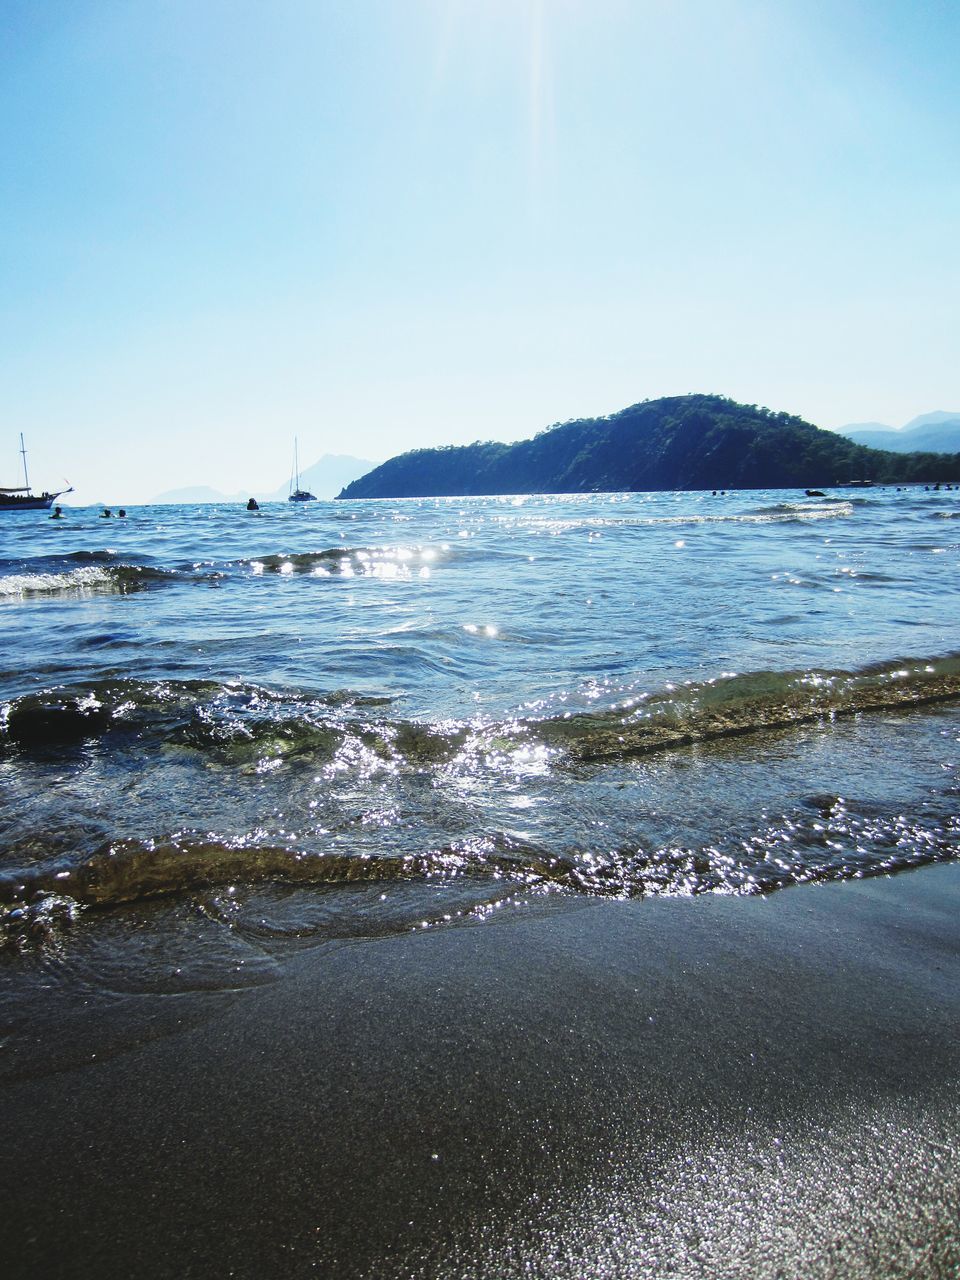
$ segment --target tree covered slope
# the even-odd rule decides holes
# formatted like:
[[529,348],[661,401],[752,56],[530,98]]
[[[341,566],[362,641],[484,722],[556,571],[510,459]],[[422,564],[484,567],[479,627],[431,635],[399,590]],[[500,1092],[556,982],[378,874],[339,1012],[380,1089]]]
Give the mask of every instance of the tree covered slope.
[[577,420],[551,427],[531,439],[512,444],[486,443],[413,451],[394,457],[346,487],[340,498],[491,495],[497,494],[779,487],[827,487],[853,480],[893,483],[960,480],[960,455],[896,454],[865,448],[833,432],[823,431],[797,417],[711,395],[686,395],[642,402],[605,418]]

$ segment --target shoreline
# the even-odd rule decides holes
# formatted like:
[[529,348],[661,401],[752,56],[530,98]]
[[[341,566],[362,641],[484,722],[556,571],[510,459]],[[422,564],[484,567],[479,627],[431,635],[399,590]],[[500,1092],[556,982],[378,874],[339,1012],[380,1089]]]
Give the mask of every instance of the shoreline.
[[[795,887],[765,896],[598,901],[557,897],[504,908],[485,922],[286,952],[278,980],[213,1000],[208,993],[153,997],[139,1040],[104,1058],[52,1071],[42,1038],[35,1046],[35,1071],[3,1085],[5,1149],[0,1254],[9,1277],[335,1276],[340,1277],[718,1277],[946,1276],[960,1263],[960,864],[941,864],[882,878]],[[107,1047],[119,1024],[110,1009],[91,1009],[84,1034]]]

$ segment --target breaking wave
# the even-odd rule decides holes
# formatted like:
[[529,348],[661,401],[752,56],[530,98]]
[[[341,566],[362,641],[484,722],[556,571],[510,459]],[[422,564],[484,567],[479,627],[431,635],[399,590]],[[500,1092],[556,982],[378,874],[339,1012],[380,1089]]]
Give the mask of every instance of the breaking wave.
[[47,935],[58,924],[73,923],[85,908],[111,908],[161,896],[253,886],[271,882],[320,890],[348,886],[379,886],[398,883],[504,882],[511,890],[567,892],[595,897],[629,898],[713,893],[759,894],[798,884],[879,875],[956,858],[960,848],[960,819],[955,814],[917,818],[884,815],[855,805],[838,796],[812,797],[803,807],[755,830],[749,837],[698,847],[621,848],[604,852],[543,850],[501,833],[436,850],[400,856],[348,855],[306,852],[244,838],[222,841],[207,837],[180,835],[158,840],[125,839],[108,842],[86,857],[58,861],[0,876],[0,942]]
[[404,580],[429,577],[433,567],[447,557],[451,548],[445,546],[339,547],[300,553],[273,553],[232,561],[189,562],[168,566],[120,558],[111,551],[78,552],[62,557],[47,557],[25,562],[0,562],[0,602],[40,596],[103,594],[125,594],[177,583],[216,583],[227,577],[307,576],[312,577],[366,577]]
[[540,747],[552,751],[559,763],[602,763],[672,748],[861,713],[905,708],[960,698],[960,654],[879,664],[858,670],[728,673],[703,681],[690,680],[627,697],[598,710],[544,714],[545,707],[509,719],[426,722],[391,718],[387,712],[394,699],[341,690],[313,694],[277,691],[244,682],[103,680],[84,686],[56,687],[0,704],[0,747],[39,750],[85,740],[135,737],[146,743],[168,743],[197,750],[248,755],[263,747],[303,753],[332,751],[351,737],[393,764],[414,766],[449,759],[466,750],[507,752]]
[[408,578],[428,576],[433,565],[448,554],[449,546],[392,547],[336,547],[319,551],[290,554],[269,554],[237,562],[238,566],[255,574],[306,575],[318,577],[339,576],[343,577],[364,576],[387,578]]
[[[454,886],[479,900],[497,885],[510,892],[632,897],[667,894],[760,893],[803,882],[874,875],[958,857],[960,840],[955,791],[932,790],[922,804],[900,808],[836,794],[809,796],[775,817],[758,808],[725,830],[670,843],[668,829],[646,839],[633,839],[627,826],[612,839],[563,822],[557,786],[570,804],[586,805],[588,788],[610,779],[620,765],[645,754],[879,712],[894,712],[960,699],[960,655],[886,664],[850,671],[756,672],[666,687],[589,712],[544,715],[542,708],[511,720],[421,723],[397,717],[393,699],[340,690],[311,694],[214,681],[101,681],[84,688],[51,689],[7,702],[0,713],[0,751],[62,768],[71,744],[90,744],[120,771],[167,759],[248,761],[257,773],[294,755],[330,776],[353,779],[322,823],[290,832],[281,825],[223,833],[182,828],[170,834],[109,837],[110,826],[25,846],[0,875],[0,940],[18,944],[66,925],[85,912],[168,895],[220,892],[269,882],[323,893],[337,886]],[[462,830],[458,796],[495,787],[505,761],[519,778],[523,760],[543,802],[562,819],[531,831],[509,830],[492,809],[473,809]],[[375,825],[372,840],[363,839],[364,811],[380,803],[413,806],[392,840],[388,826]],[[381,800],[363,788],[376,776],[408,788]],[[448,836],[431,835],[431,818],[451,805]],[[211,823],[230,825],[230,803]]]
[[116,563],[93,563],[58,569],[7,572],[0,577],[0,601],[10,601],[37,596],[62,596],[96,594],[128,594],[173,581],[176,576],[175,572],[144,565]]

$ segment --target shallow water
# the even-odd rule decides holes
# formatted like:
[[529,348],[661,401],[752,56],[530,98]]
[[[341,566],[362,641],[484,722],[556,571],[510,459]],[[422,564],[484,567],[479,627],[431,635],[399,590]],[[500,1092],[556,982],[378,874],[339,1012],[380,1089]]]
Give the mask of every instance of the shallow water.
[[530,897],[763,892],[804,881],[866,876],[957,857],[960,492],[885,489],[811,500],[781,491],[267,505],[258,514],[223,506],[144,507],[107,522],[96,510],[0,515],[0,932],[10,962],[45,948],[67,957],[96,933],[133,967],[145,920],[179,938],[183,911],[203,918],[202,958],[178,967],[228,989],[244,946],[260,966],[265,937],[283,946],[469,921]]

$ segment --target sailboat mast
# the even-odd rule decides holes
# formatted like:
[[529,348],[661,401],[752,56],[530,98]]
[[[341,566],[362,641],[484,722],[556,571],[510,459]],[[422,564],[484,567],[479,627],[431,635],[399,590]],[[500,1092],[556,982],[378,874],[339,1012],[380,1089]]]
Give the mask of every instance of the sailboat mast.
[[20,433],[21,447],[20,451],[22,456],[25,485],[26,488],[29,492],[30,486],[27,471],[26,454],[23,433]]
[[293,473],[291,477],[289,500],[300,503],[310,500],[315,500],[315,496],[301,489],[301,484],[299,466],[299,460],[298,437],[294,436],[294,445]]

